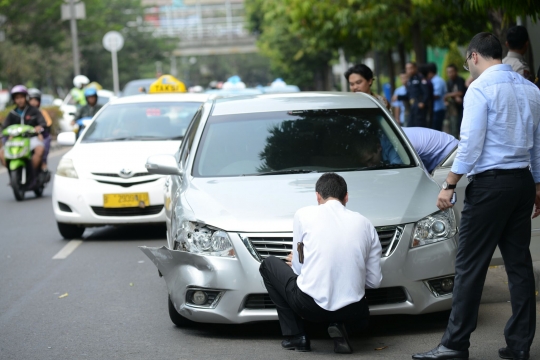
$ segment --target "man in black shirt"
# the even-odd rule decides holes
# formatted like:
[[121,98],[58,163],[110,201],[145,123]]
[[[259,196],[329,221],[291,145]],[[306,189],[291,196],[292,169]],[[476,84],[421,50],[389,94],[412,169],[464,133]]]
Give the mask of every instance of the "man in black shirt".
[[427,113],[430,94],[429,86],[427,81],[418,71],[417,65],[413,62],[406,63],[406,72],[409,77],[409,79],[406,84],[407,94],[398,96],[398,100],[404,101],[408,101],[410,105],[410,120],[408,126],[417,127],[427,127],[426,117]]
[[459,138],[461,123],[463,115],[463,99],[466,91],[465,80],[458,75],[458,70],[455,64],[449,64],[446,70],[448,79],[447,84],[447,88],[448,92],[445,96],[445,100],[448,104],[448,112],[451,129],[451,134],[458,138]]

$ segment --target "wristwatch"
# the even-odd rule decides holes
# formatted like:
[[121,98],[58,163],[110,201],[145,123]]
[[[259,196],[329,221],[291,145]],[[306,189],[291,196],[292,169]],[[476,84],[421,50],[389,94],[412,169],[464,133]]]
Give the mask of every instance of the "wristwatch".
[[445,190],[455,189],[456,188],[456,184],[448,184],[445,180],[442,185],[442,189]]

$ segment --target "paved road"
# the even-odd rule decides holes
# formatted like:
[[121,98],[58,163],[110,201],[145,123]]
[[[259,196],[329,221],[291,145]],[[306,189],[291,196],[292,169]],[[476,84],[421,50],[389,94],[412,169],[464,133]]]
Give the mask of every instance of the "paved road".
[[[310,355],[280,350],[279,326],[276,322],[237,326],[203,325],[183,329],[177,328],[170,322],[167,310],[167,293],[164,281],[158,277],[156,267],[137,249],[138,245],[159,246],[165,244],[163,227],[128,228],[98,228],[85,231],[83,243],[63,260],[52,259],[67,243],[57,232],[51,206],[51,187],[47,188],[43,198],[35,199],[31,196],[22,203],[16,202],[7,186],[7,174],[0,169],[0,359],[153,359],[298,359],[315,358],[410,359],[410,353],[429,349],[438,344],[447,321],[448,313],[431,314],[422,316],[394,316],[374,317],[367,330],[353,334],[353,344],[356,351],[352,356],[338,356],[332,353],[332,343],[325,333],[325,328],[317,325],[309,326],[313,351]],[[497,359],[497,348],[504,346],[503,327],[511,312],[504,269],[494,268],[489,271],[477,332],[472,336],[471,359]],[[532,357],[540,360],[540,346],[537,342],[532,349]],[[55,168],[59,159],[58,154],[51,159],[51,168]]]

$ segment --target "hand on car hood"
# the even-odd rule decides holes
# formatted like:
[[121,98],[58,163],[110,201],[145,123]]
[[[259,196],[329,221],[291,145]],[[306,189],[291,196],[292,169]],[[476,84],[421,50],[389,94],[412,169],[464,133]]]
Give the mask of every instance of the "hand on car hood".
[[[316,205],[315,184],[322,173],[313,174],[281,175],[215,178],[192,178],[185,196],[196,218],[206,223],[228,231],[249,232],[292,232],[292,225],[295,212],[303,206]],[[414,222],[438,210],[435,205],[439,188],[420,167],[413,168],[339,173],[346,179],[349,195],[348,209],[358,212],[367,217],[375,226],[394,225]]]

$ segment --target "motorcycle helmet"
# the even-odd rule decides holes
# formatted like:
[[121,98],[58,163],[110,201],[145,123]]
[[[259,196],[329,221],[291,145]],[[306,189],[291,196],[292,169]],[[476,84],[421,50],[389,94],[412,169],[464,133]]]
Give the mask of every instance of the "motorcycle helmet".
[[79,88],[86,85],[90,83],[90,81],[87,76],[82,75],[78,75],[74,77],[73,82],[74,86],[78,88]]
[[11,97],[13,101],[16,94],[23,94],[27,96],[28,96],[28,92],[27,88],[23,85],[15,85],[11,90]]
[[97,98],[97,90],[94,88],[86,88],[84,92],[84,96],[87,98],[91,96],[96,96]]
[[29,99],[35,98],[41,101],[41,98],[42,94],[40,90],[35,88],[29,88],[28,91]]

